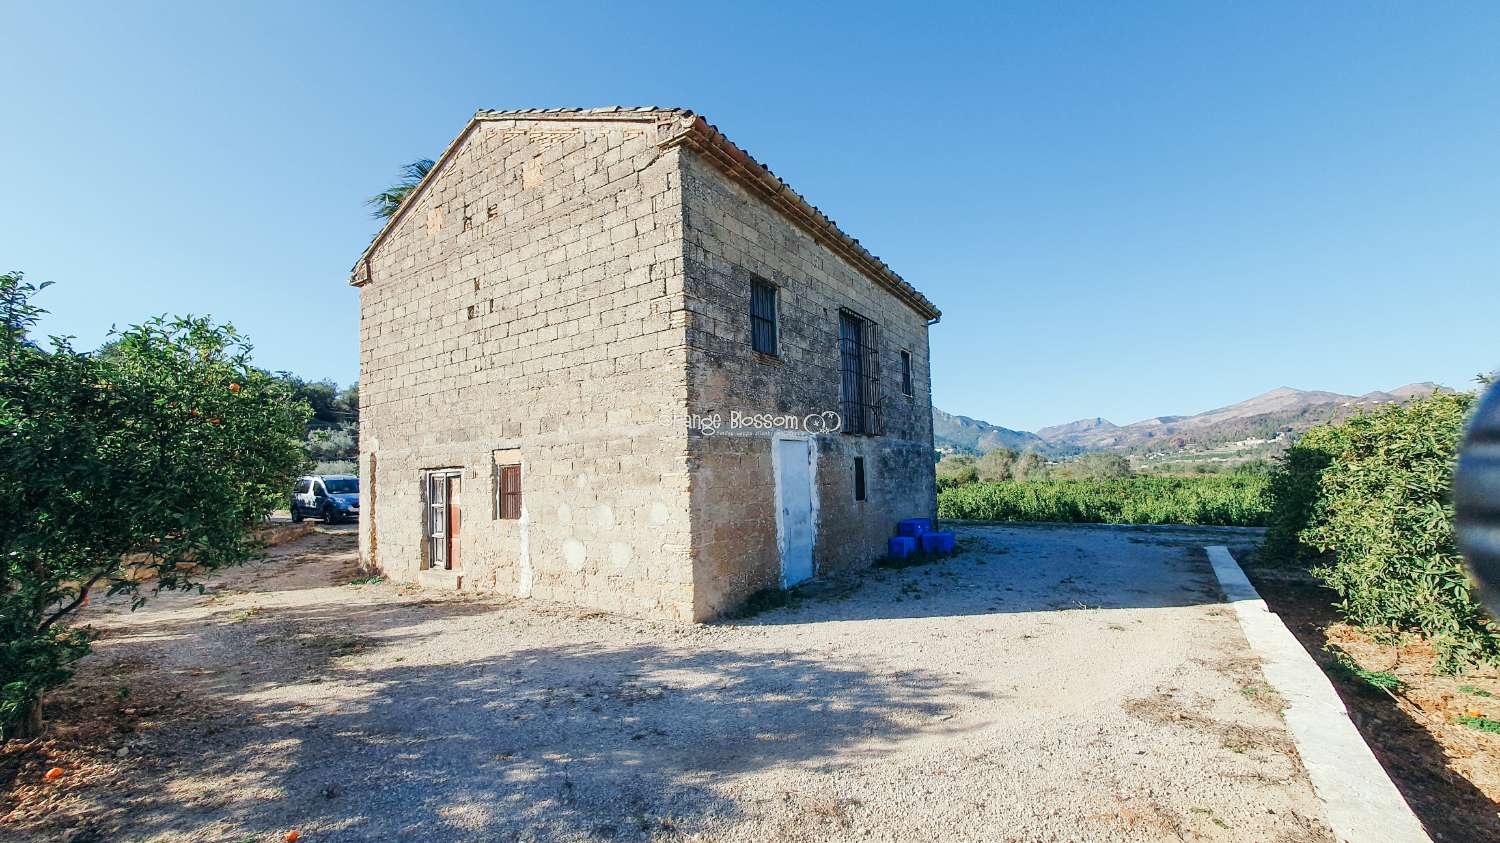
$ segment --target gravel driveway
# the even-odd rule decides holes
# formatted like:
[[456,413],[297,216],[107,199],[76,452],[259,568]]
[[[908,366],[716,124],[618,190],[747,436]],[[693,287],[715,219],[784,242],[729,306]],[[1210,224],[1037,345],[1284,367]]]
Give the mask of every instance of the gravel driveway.
[[169,596],[134,614],[102,600],[89,619],[105,633],[75,693],[105,700],[118,724],[98,738],[99,772],[18,826],[36,839],[277,840],[294,827],[304,840],[640,840],[1328,840],[1327,826],[1269,692],[1203,557],[1201,544],[1244,540],[1234,533],[1090,527],[976,526],[960,528],[961,555],[933,564],[824,580],[791,604],[738,623],[693,627],[637,620],[534,602],[444,595],[381,584],[355,586],[353,533],[325,530],[223,578],[208,595]]

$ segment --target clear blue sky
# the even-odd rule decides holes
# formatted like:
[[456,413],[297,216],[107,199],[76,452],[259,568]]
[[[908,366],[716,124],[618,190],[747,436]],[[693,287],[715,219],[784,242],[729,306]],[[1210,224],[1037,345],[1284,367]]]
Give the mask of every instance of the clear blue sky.
[[439,153],[477,107],[680,105],[700,111],[873,249],[947,312],[932,334],[936,404],[1019,429],[1101,414],[1120,424],[1155,414],[1196,412],[1282,385],[1359,392],[1427,379],[1459,386],[1500,363],[1500,12],[1496,4],[1257,3],[784,5],[448,4],[427,15],[411,4],[0,4],[0,115],[6,191],[0,205],[0,266],[57,283],[42,300],[54,313],[44,327],[96,345],[109,327],[164,312],[209,314],[235,323],[255,340],[261,365],[346,382],[357,377],[356,300],[346,273],[376,228],[361,200],[392,181],[400,164]]

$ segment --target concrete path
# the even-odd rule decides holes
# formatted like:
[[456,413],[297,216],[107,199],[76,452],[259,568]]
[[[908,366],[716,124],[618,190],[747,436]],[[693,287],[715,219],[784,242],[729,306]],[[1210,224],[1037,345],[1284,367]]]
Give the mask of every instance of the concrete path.
[[1330,681],[1276,614],[1271,612],[1226,546],[1209,546],[1206,553],[1254,652],[1260,657],[1267,681],[1287,703],[1283,715],[1337,837],[1350,843],[1428,843],[1429,837],[1360,734]]

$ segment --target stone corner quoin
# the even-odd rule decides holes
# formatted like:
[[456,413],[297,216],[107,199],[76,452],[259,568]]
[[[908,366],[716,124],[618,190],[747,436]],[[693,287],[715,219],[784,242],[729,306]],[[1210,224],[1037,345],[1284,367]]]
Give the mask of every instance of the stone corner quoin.
[[[393,580],[542,598],[628,614],[696,621],[712,619],[756,591],[795,581],[799,554],[817,574],[862,565],[882,555],[899,519],[936,515],[927,328],[939,315],[933,305],[701,119],[680,111],[479,112],[357,263],[351,280],[360,290],[361,557]],[[754,308],[774,340],[774,354],[752,347]]]

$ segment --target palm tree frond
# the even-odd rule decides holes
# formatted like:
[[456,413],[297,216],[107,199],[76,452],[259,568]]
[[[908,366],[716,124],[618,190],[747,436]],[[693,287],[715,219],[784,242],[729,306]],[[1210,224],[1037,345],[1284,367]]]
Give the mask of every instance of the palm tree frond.
[[366,201],[367,206],[373,207],[372,216],[378,219],[388,219],[394,215],[402,203],[433,168],[434,160],[423,158],[402,167],[402,180],[395,185],[377,194]]

